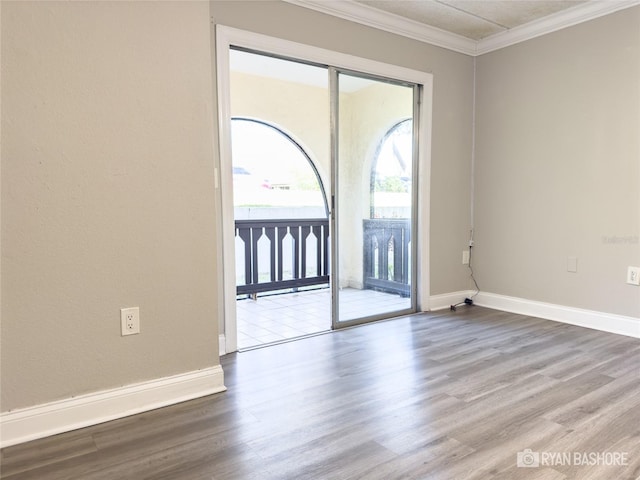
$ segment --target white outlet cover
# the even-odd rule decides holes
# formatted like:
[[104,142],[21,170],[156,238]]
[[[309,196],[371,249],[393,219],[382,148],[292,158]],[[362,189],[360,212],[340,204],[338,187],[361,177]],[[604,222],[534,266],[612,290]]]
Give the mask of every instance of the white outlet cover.
[[640,267],[629,266],[628,268],[627,275],[627,283],[631,285],[633,285],[640,286]]
[[140,320],[139,307],[132,307],[128,308],[123,308],[120,310],[121,314],[121,334],[122,336],[138,334],[140,333]]

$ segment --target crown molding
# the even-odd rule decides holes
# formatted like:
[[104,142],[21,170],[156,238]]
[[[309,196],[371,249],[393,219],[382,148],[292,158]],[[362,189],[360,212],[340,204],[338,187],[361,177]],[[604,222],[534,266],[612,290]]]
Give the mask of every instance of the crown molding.
[[481,55],[487,53],[519,43],[591,20],[625,9],[635,6],[640,4],[640,0],[620,0],[618,1],[607,1],[587,2],[549,16],[485,38],[478,42],[475,55]]
[[522,25],[477,41],[397,15],[389,13],[349,0],[284,0],[285,2],[361,24],[471,56],[481,55],[597,18],[640,4],[640,0],[590,1],[539,20]]
[[348,0],[284,0],[285,2],[361,24],[433,45],[469,55],[475,55],[477,42],[468,38],[397,15],[379,10],[371,7]]

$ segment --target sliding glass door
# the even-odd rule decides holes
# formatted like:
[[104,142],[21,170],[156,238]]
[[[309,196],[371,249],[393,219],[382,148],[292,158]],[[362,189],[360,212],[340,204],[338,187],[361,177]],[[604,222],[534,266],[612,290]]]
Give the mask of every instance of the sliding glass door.
[[[322,308],[319,313],[335,328],[401,315],[429,308],[429,263],[428,248],[429,216],[430,140],[433,76],[429,73],[216,24],[216,62],[219,114],[220,162],[215,171],[220,203],[220,246],[218,253],[225,280],[218,293],[224,300],[218,312],[225,320],[220,349],[229,352],[237,350],[236,299],[240,288],[246,298],[245,287],[262,290],[281,280],[282,299],[289,291],[293,279],[299,294],[312,281],[328,278],[331,288],[324,291],[331,297],[331,315]],[[304,227],[252,225],[249,233],[234,215],[236,191],[259,183],[261,197],[288,197],[293,183],[275,177],[275,167],[265,171],[247,156],[239,166],[232,163],[232,154],[258,151],[258,158],[265,158],[266,149],[257,147],[260,135],[252,131],[241,139],[239,127],[258,127],[297,149],[310,179],[298,183],[297,190],[324,190],[325,224],[318,226],[315,218],[301,218],[315,222]],[[293,325],[318,311],[305,305],[303,314],[288,315]],[[267,203],[248,198],[242,206],[263,208]],[[287,201],[287,207],[307,207],[306,203]],[[238,52],[250,55],[250,63],[240,61]],[[243,261],[240,279],[236,275],[236,263]],[[292,173],[275,155],[274,160],[286,172]],[[282,97],[272,94],[285,83]],[[243,81],[247,89],[239,91],[236,81]],[[316,107],[310,107],[309,100],[319,100]]]
[[413,312],[416,308],[416,243],[415,239],[416,225],[417,148],[418,114],[420,89],[417,85],[330,68],[332,110],[332,199],[333,273],[332,277],[333,299],[333,324],[335,328]]

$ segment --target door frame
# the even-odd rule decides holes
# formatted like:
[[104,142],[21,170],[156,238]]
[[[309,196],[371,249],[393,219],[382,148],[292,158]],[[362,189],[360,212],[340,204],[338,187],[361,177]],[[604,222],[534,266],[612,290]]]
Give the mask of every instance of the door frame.
[[[239,47],[301,61],[395,79],[421,85],[422,91],[419,125],[419,168],[417,198],[418,233],[417,238],[422,242],[429,239],[431,141],[433,93],[433,74],[363,58],[221,25],[215,25],[215,59],[217,88],[218,154],[214,167],[214,179],[216,191],[216,223],[217,265],[222,270],[221,281],[217,286],[219,319],[221,319],[219,345],[221,354],[237,351],[234,212],[232,184],[230,74],[229,52],[231,47]],[[429,270],[429,248],[418,249],[417,293],[417,311],[428,311],[430,291]]]

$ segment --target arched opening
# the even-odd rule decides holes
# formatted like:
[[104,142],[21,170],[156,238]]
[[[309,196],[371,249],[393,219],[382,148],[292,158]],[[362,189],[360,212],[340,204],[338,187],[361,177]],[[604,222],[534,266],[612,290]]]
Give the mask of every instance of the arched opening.
[[[258,325],[256,308],[271,311],[279,305],[272,297],[293,292],[326,289],[329,283],[330,247],[328,206],[322,181],[308,153],[292,137],[276,126],[257,119],[234,117],[231,121],[233,188],[235,224],[235,259],[237,308],[243,319],[239,324],[245,347],[290,337],[291,332],[283,337],[284,323],[275,329],[280,333],[269,332]],[[322,327],[299,324],[298,335],[323,331],[327,328],[326,324]],[[245,300],[262,298],[260,305]]]
[[232,119],[232,142],[234,207],[236,219],[273,219],[284,218],[286,208],[286,218],[328,218],[328,204],[323,184],[316,168],[307,152],[289,135],[279,128],[260,120],[236,117]]
[[372,163],[370,178],[370,218],[410,218],[411,208],[411,199],[412,157],[413,139],[412,135],[413,123],[410,118],[399,122],[388,130],[380,142]]
[[364,221],[364,240],[363,251],[365,269],[364,282],[365,288],[370,288],[389,293],[396,293],[408,297],[411,291],[411,239],[413,152],[413,123],[411,118],[397,122],[387,131],[380,141],[371,165],[370,180],[370,218]]

